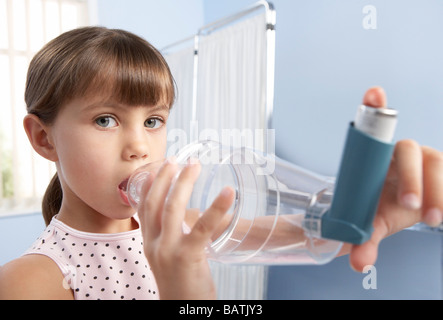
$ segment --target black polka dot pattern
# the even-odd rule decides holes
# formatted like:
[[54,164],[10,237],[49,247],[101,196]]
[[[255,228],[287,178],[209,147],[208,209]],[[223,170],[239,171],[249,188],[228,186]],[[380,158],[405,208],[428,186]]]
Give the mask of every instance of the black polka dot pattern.
[[73,229],[54,218],[42,234],[25,254],[42,254],[48,256],[58,265],[64,276],[64,288],[73,290],[75,299],[111,300],[158,299],[158,290],[153,275],[143,251],[142,235],[140,229],[122,233],[112,234],[96,234],[83,232]]

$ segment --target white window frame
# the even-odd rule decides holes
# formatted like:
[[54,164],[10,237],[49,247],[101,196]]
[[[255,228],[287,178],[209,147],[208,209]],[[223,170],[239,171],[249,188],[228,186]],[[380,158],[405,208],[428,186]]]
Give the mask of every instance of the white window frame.
[[[24,131],[22,123],[23,118],[26,113],[26,107],[23,99],[27,69],[31,59],[42,46],[56,36],[71,29],[96,23],[97,0],[0,0],[0,10],[6,10],[6,12],[0,12],[0,20],[7,15],[6,23],[0,21],[4,40],[6,35],[7,41],[0,42],[0,112],[0,176],[0,217],[41,211],[41,199],[51,178],[56,173],[54,164],[42,158],[32,149]],[[40,41],[36,44],[32,23],[32,18],[42,22],[41,36],[37,37]],[[25,34],[26,44],[23,40],[20,48],[16,48],[16,36]],[[15,19],[19,15],[14,15],[14,11],[19,12],[18,8],[24,9],[24,14],[20,13],[22,19]],[[32,9],[35,4],[40,4],[39,10]],[[24,25],[16,22],[23,19]],[[3,187],[6,182],[7,188]],[[8,32],[4,30],[5,25]]]

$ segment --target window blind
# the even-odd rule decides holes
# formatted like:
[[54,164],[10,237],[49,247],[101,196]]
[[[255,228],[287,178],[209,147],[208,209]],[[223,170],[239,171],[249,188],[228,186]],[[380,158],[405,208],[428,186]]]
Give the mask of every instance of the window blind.
[[40,211],[42,197],[50,180],[55,172],[55,166],[41,157],[33,150],[28,141],[22,124],[26,111],[24,100],[24,92],[27,69],[30,61],[34,55],[44,44],[65,31],[88,24],[88,0],[0,0],[0,108],[1,112],[0,121],[0,215],[4,215]]

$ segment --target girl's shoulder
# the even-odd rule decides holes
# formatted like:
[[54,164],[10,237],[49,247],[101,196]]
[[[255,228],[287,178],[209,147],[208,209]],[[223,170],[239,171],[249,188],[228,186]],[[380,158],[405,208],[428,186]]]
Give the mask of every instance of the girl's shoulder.
[[29,254],[16,259],[0,267],[0,300],[4,300],[8,299],[15,300],[67,299],[73,299],[73,294],[68,285],[64,281],[63,275],[56,263],[46,256],[37,254]]

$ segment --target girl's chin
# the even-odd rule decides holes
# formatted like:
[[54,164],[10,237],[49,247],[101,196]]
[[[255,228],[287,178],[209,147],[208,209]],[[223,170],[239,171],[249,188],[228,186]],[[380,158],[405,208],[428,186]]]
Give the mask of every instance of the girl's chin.
[[131,207],[124,206],[126,207],[122,209],[117,212],[114,211],[113,214],[109,214],[108,217],[112,219],[119,220],[125,220],[133,217],[136,213],[136,211]]

